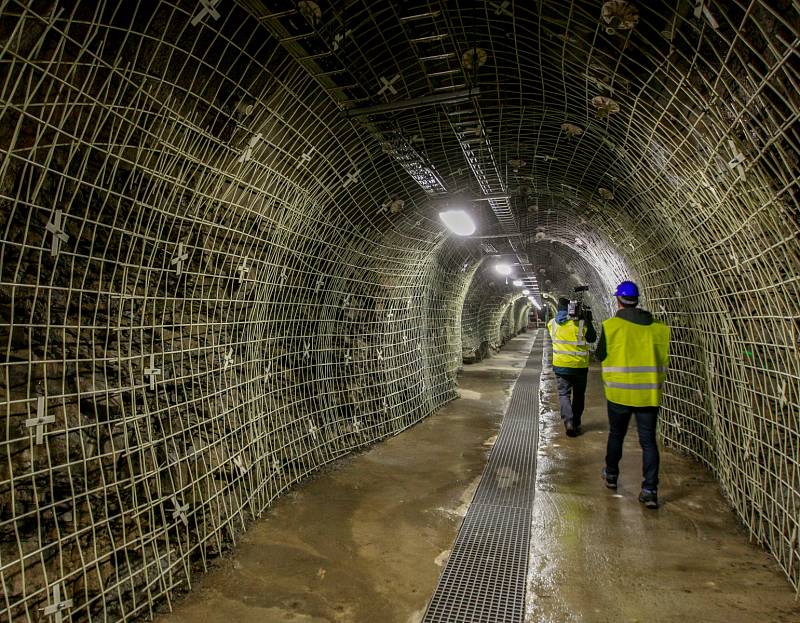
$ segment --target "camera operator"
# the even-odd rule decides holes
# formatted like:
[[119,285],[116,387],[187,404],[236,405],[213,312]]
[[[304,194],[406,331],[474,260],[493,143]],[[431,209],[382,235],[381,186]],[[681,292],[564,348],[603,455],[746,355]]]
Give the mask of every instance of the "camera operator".
[[563,297],[558,299],[558,309],[556,317],[548,322],[548,330],[553,346],[553,370],[557,378],[561,417],[568,437],[577,437],[581,432],[581,419],[584,408],[589,362],[589,344],[598,338],[592,323],[591,311],[580,303],[576,304]]

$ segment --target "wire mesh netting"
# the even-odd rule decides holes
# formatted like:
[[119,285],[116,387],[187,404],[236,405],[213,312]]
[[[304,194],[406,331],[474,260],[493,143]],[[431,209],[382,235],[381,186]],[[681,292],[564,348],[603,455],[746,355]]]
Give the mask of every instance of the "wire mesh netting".
[[[504,2],[219,0],[126,3],[0,0],[0,335],[5,353],[0,365],[4,433],[0,441],[0,580],[4,616],[13,619],[127,620],[152,615],[287,488],[324,463],[406,428],[455,396],[455,375],[462,361],[484,357],[526,324],[530,301],[496,275],[487,254],[512,264],[523,284],[549,301],[584,282],[598,321],[612,312],[609,292],[622,277],[640,281],[647,306],[673,327],[673,350],[661,428],[665,443],[698,457],[715,472],[742,522],[774,556],[795,588],[800,587],[800,368],[798,140],[798,7],[789,0],[732,0]],[[443,201],[468,204],[483,238],[458,241],[445,235],[435,215]]]
[[[389,193],[370,161],[370,148],[342,122],[319,90],[268,43],[206,32],[192,44],[191,14],[166,3],[150,8],[87,4],[73,8],[3,4],[2,270],[3,410],[0,571],[4,614],[14,620],[38,620],[43,614],[120,621],[151,614],[161,601],[190,584],[192,572],[236,540],[237,534],[285,490],[324,463],[406,428],[455,396],[455,374],[461,363],[459,310],[477,265],[477,246],[447,242],[426,218],[380,209]],[[500,332],[500,311],[494,314],[493,336]],[[202,42],[208,54],[201,59],[193,49]],[[249,21],[240,10],[229,25]]]

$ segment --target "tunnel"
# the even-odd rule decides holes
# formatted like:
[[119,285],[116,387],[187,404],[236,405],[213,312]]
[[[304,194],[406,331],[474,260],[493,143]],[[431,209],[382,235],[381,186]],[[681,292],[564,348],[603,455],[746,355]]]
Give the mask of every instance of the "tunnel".
[[[463,451],[446,415],[483,391],[495,401],[451,421],[469,427],[490,411],[531,444],[527,481],[529,506],[515,525],[534,549],[508,553],[525,575],[545,553],[528,526],[545,465],[587,464],[595,509],[614,503],[648,527],[685,507],[693,477],[704,482],[736,544],[769,573],[782,614],[720,619],[696,610],[689,620],[800,620],[800,241],[800,7],[795,0],[415,0],[375,2],[364,0],[0,0],[0,452],[0,621],[141,621],[170,615],[214,585],[214,567],[255,547],[252,535],[311,486],[330,498],[316,519],[335,531],[336,483],[323,480],[436,427],[431,450],[479,457],[484,476],[470,507],[488,509],[481,492],[494,461],[506,461],[498,446]],[[640,285],[642,306],[671,328],[670,360],[657,434],[664,455],[691,475],[663,484],[663,508],[640,519],[636,499],[607,500],[599,478],[606,423],[601,385],[594,386],[596,430],[569,444],[597,442],[597,461],[563,446],[557,413],[546,410],[550,343],[545,323],[580,286],[596,327],[616,313],[614,288],[625,279]],[[536,618],[536,591],[519,578],[480,589],[528,607],[501,615],[437,615],[434,592],[460,586],[454,549],[445,567],[424,561],[432,582],[419,589],[416,618],[343,609],[337,618],[304,618],[302,602],[283,604],[297,619],[258,615],[265,621],[570,621],[679,620],[593,610]],[[470,530],[507,534],[496,523],[470,523],[471,510],[454,520],[449,540]],[[502,578],[507,564],[467,549],[465,556]],[[677,542],[702,529],[687,519],[672,536]],[[468,221],[460,236],[443,221],[447,213]],[[636,561],[647,556],[647,542],[630,550]],[[710,575],[695,590],[719,590]],[[412,467],[395,468],[387,478],[399,478]],[[517,507],[491,520],[509,522]],[[703,566],[700,554],[679,563]],[[422,476],[416,490],[436,487]]]

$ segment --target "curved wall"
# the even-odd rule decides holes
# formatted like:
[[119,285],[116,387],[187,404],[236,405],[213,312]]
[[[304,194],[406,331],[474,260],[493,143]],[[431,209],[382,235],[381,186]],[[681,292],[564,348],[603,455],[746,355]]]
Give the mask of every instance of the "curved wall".
[[622,11],[637,17],[626,25],[602,20],[598,4],[572,1],[567,19],[558,5],[522,8],[515,12],[515,33],[539,32],[541,37],[492,38],[494,71],[502,75],[523,62],[518,82],[504,84],[504,101],[541,99],[541,106],[500,106],[487,124],[498,144],[512,184],[536,191],[536,199],[526,199],[529,226],[537,229],[533,245],[562,243],[596,269],[595,291],[608,293],[620,278],[635,278],[643,287],[645,305],[673,327],[672,361],[660,429],[667,444],[690,453],[711,467],[750,534],[774,554],[796,589],[799,581],[800,451],[800,359],[798,355],[800,244],[797,171],[800,160],[800,101],[793,58],[800,27],[796,7],[781,0],[748,3],[710,2],[698,14],[686,4],[617,2]]
[[460,313],[477,255],[474,245],[448,241],[413,204],[400,213],[382,208],[393,191],[370,165],[371,144],[340,116],[328,98],[271,43],[244,35],[259,27],[241,10],[227,23],[241,48],[208,29],[192,29],[190,14],[163,2],[150,14],[145,7],[84,3],[71,10],[4,6],[2,116],[0,310],[3,434],[0,444],[0,580],[5,614],[13,620],[33,620],[58,591],[72,599],[72,618],[129,619],[151,614],[157,603],[190,584],[192,572],[221,551],[283,491],[321,465],[410,426],[455,396],[455,375],[461,360]]
[[[455,396],[454,379],[463,355],[498,346],[522,324],[524,305],[484,272],[478,245],[444,238],[418,187],[364,127],[345,117],[334,100],[242,6],[230,2],[216,19],[195,3],[78,2],[68,7],[47,1],[4,3],[0,36],[0,346],[0,406],[5,424],[0,442],[0,579],[3,613],[14,620],[34,620],[57,591],[73,599],[72,617],[123,620],[148,615],[228,544],[286,488],[329,460],[402,430]],[[798,100],[793,55],[799,29],[789,2],[713,5],[717,28],[663,2],[644,7],[639,28],[603,34],[596,3],[574,1],[566,26],[557,4],[516,6],[514,31],[497,17],[459,13],[453,39],[491,41],[490,77],[519,76],[503,88],[503,107],[484,100],[485,125],[499,163],[529,162],[503,171],[513,191],[544,291],[564,293],[578,281],[588,284],[598,320],[613,311],[607,294],[622,277],[641,281],[647,306],[673,326],[674,345],[662,429],[665,440],[710,465],[751,534],[774,554],[795,587],[799,579],[800,423],[798,160]],[[619,111],[594,107],[596,95],[614,98]],[[522,207],[523,185],[535,186],[537,198]],[[393,7],[386,5],[364,22],[378,24]],[[514,36],[490,37],[493,26]],[[568,137],[563,123],[582,131]]]

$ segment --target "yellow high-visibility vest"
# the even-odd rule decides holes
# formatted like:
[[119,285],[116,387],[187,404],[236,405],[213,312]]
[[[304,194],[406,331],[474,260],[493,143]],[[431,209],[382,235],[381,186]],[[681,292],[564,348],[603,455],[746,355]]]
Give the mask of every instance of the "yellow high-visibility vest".
[[660,406],[663,386],[666,376],[669,360],[670,328],[663,323],[655,321],[650,325],[640,325],[613,316],[602,323],[607,355],[602,364],[602,378],[605,388],[605,395],[608,401],[627,406]]
[[585,339],[587,331],[584,321],[569,320],[562,325],[557,323],[555,319],[551,319],[547,325],[553,346],[553,356],[552,365],[556,367],[581,368],[589,368],[589,348]]

